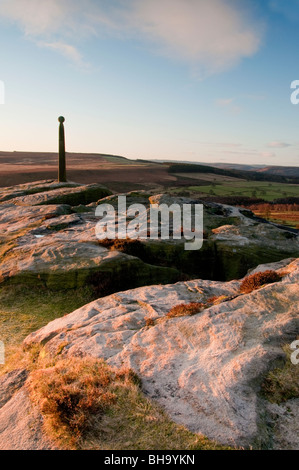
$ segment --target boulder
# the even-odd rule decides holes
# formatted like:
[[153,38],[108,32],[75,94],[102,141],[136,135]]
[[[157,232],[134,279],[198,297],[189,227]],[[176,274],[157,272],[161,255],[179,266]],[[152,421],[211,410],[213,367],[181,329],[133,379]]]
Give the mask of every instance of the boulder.
[[[282,346],[290,343],[299,335],[298,303],[299,259],[281,262],[270,266],[283,276],[282,281],[264,286],[248,294],[240,294],[240,281],[222,282],[199,280],[178,283],[173,285],[144,287],[111,295],[93,302],[60,319],[55,320],[27,337],[24,343],[25,348],[42,344],[49,355],[102,357],[111,365],[131,367],[141,378],[144,392],[162,406],[174,421],[223,444],[247,448],[270,448],[274,444],[286,448],[288,444],[278,437],[287,421],[277,423],[275,433],[270,423],[273,418],[273,412],[261,394],[261,384],[268,371],[286,359]],[[206,306],[195,315],[170,318],[166,316],[173,307],[192,302],[202,303]],[[298,434],[288,446],[298,448]],[[206,302],[212,297],[217,298],[212,307]],[[259,266],[255,272],[267,270],[269,266]],[[149,327],[148,319],[152,320]]]

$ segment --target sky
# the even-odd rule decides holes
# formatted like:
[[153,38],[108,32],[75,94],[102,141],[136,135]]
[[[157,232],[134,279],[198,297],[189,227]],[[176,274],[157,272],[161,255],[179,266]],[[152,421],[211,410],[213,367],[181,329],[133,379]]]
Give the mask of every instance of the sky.
[[120,155],[130,158],[273,165],[299,165],[299,104],[291,103],[291,83],[299,79],[299,0],[14,0],[0,0],[0,151],[56,152],[58,144],[58,116],[65,116],[66,151]]

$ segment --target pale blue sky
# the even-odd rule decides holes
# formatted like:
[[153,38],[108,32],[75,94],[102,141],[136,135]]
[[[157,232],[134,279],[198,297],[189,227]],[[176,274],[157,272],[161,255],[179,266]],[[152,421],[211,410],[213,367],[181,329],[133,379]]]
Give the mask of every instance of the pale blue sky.
[[57,151],[58,115],[65,115],[67,151],[117,154],[132,158],[152,158],[212,162],[256,163],[270,165],[299,165],[299,106],[290,104],[291,82],[299,79],[299,0],[86,0],[0,0],[0,79],[5,85],[5,104],[0,104],[0,151]]

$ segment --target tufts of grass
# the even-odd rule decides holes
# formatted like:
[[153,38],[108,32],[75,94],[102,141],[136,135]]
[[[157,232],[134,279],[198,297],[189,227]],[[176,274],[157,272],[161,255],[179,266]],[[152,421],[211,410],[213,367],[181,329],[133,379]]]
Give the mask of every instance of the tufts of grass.
[[87,358],[61,359],[56,360],[56,364],[49,363],[49,367],[32,371],[28,381],[28,388],[31,398],[40,408],[46,433],[60,449],[105,450],[181,450],[215,450],[224,448],[202,436],[192,433],[185,428],[172,422],[168,417],[158,406],[147,399],[142,392],[140,378],[130,369],[113,369],[102,360]]
[[[65,439],[72,446],[76,447],[79,441],[84,438],[86,432],[93,427],[93,415],[99,419],[116,400],[116,396],[111,387],[114,377],[111,370],[101,361],[94,359],[72,359],[58,361],[55,366],[33,371],[27,383],[32,400],[40,405],[40,410],[44,418],[47,431],[54,439]],[[119,380],[126,380],[126,374],[119,378]]]
[[280,281],[282,276],[275,271],[269,270],[263,272],[259,272],[255,274],[247,276],[242,282],[240,288],[240,292],[243,293],[250,293],[255,290],[267,284],[274,283]]
[[0,370],[0,375],[15,368],[23,368],[29,371],[28,387],[31,398],[41,409],[45,431],[60,449],[107,450],[181,450],[212,450],[225,448],[202,436],[191,432],[184,427],[176,424],[154,403],[148,400],[142,392],[140,378],[130,369],[115,370],[111,368],[101,360],[72,358],[63,358],[61,354],[63,347],[67,344],[63,342],[55,358],[50,358],[43,345],[35,345],[22,352],[21,342],[29,333],[43,326],[52,320],[70,312],[92,300],[93,291],[87,289],[54,292],[38,288],[26,288],[19,286],[2,286],[0,290],[0,331],[6,347],[6,363]]
[[185,304],[181,304],[174,307],[168,312],[166,316],[169,318],[179,317],[186,316],[191,316],[196,314],[203,310],[205,308],[205,304],[196,302],[192,302],[194,303]]
[[227,296],[223,295],[221,296],[215,296],[208,299],[207,300],[207,304],[214,305],[218,305],[224,302],[229,300],[230,298]]
[[233,299],[235,297],[230,297],[224,295],[220,296],[215,296],[207,299],[204,303],[194,302],[187,304],[180,304],[174,307],[167,313],[166,317],[169,318],[188,316],[192,316],[198,313],[215,305],[218,305],[222,303]]
[[148,317],[149,318],[145,318],[146,326],[149,327],[155,326],[155,322],[152,318]]

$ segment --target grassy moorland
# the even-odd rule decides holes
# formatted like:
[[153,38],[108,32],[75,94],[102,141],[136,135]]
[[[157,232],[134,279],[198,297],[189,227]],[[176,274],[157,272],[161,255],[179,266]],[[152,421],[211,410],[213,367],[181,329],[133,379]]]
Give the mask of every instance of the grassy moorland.
[[[209,174],[192,174],[192,178],[196,178],[200,179],[199,185],[191,185],[184,188],[184,194],[197,197],[218,197],[220,198],[235,197],[258,199],[262,201],[257,204],[246,205],[251,210],[258,216],[278,224],[285,225],[294,228],[299,229],[299,208],[298,204],[282,203],[276,204],[275,201],[290,198],[298,198],[299,194],[299,185],[283,183],[260,181],[247,181],[233,177]],[[172,194],[180,194],[183,188],[174,187],[170,190]],[[190,174],[184,174],[186,178]],[[231,204],[234,205],[233,199]]]
[[279,198],[286,197],[298,197],[299,193],[299,186],[295,184],[273,183],[269,182],[249,181],[251,182],[234,179],[233,181],[225,181],[221,183],[218,181],[206,186],[192,186],[188,187],[188,191],[196,192],[205,195],[228,196],[243,196],[248,197],[261,198],[266,201],[272,201]]
[[75,310],[93,300],[92,295],[92,291],[87,287],[75,290],[70,290],[55,292],[50,291],[46,289],[34,288],[29,288],[18,286],[2,286],[0,289],[0,323],[1,339],[5,345],[5,354],[6,366],[0,366],[0,375],[13,358],[13,356],[18,352],[23,339],[32,332],[46,325],[51,321]]

